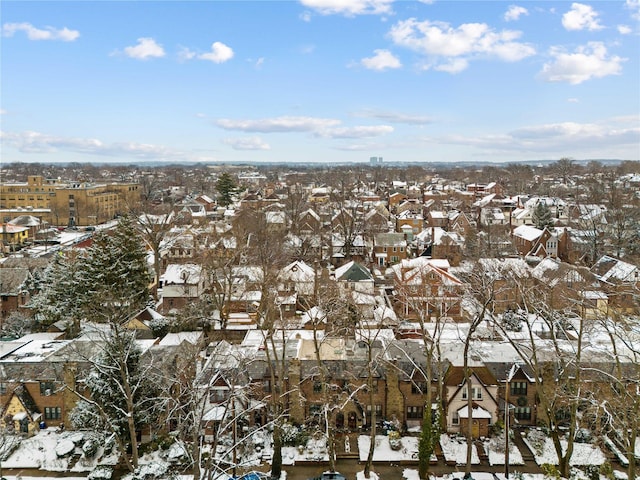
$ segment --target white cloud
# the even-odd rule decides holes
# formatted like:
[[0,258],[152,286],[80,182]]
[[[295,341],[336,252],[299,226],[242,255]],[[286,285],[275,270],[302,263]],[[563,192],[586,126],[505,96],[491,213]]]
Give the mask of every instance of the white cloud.
[[382,71],[389,69],[394,69],[401,68],[402,65],[398,58],[393,55],[389,50],[379,49],[374,50],[375,56],[361,59],[361,63],[365,68],[373,70]]
[[8,111],[4,109],[0,109],[0,115],[3,115],[8,114]]
[[562,16],[562,25],[568,30],[582,30],[586,29],[590,31],[600,30],[605,27],[599,24],[598,18],[598,14],[591,6],[579,3],[572,3],[571,9]]
[[260,69],[263,65],[265,60],[264,57],[260,57],[255,61],[254,66],[256,69]]
[[351,17],[351,16],[367,14],[386,14],[391,13],[391,5],[394,0],[300,0],[303,5],[316,11],[323,15],[339,14]]
[[192,51],[186,47],[182,47],[178,52],[178,56],[179,60],[185,61],[193,59],[196,57],[196,53]]
[[545,64],[539,75],[543,80],[551,82],[565,82],[576,85],[593,78],[600,78],[611,75],[619,75],[622,70],[622,62],[627,60],[617,56],[609,56],[606,47],[600,42],[591,42],[584,46],[578,47],[574,53],[568,53],[557,47],[551,49],[550,54],[554,58],[553,62]]
[[346,139],[375,137],[391,133],[395,130],[393,127],[385,125],[381,125],[377,126],[364,126],[346,127],[323,129],[316,132],[315,135],[319,137],[334,138]]
[[454,58],[447,62],[448,63],[443,63],[435,66],[434,70],[446,72],[452,74],[456,74],[461,72],[465,70],[468,66],[468,61],[463,58]]
[[211,61],[215,63],[223,63],[233,58],[234,54],[233,50],[228,46],[221,42],[214,42],[211,46],[211,52],[199,55],[198,56],[199,59],[207,60]]
[[511,5],[507,11],[504,15],[504,21],[515,21],[519,19],[523,15],[528,15],[529,13],[527,9],[523,7],[515,5]]
[[[440,70],[456,73],[467,67],[469,61],[480,56],[491,57],[504,61],[515,62],[535,54],[535,49],[528,44],[516,41],[521,36],[521,32],[512,30],[494,31],[488,25],[481,23],[472,23],[464,24],[454,28],[445,22],[419,21],[413,18],[396,23],[390,30],[389,36],[396,45],[406,47],[430,58],[429,67]],[[465,61],[452,62],[451,58],[457,57]]]
[[432,123],[432,119],[424,116],[404,114],[405,113],[386,112],[382,112],[371,110],[365,110],[354,113],[354,116],[371,118],[375,118],[393,123],[419,125],[423,125]]
[[314,131],[339,125],[340,120],[309,117],[282,116],[278,117],[254,120],[243,120],[219,119],[214,123],[219,127],[228,130],[236,130],[248,132],[273,133],[274,132],[305,132]]
[[555,159],[564,156],[591,158],[637,158],[637,146],[640,141],[640,129],[637,125],[637,117],[607,119],[599,123],[586,123],[564,122],[529,126],[520,128],[503,134],[489,134],[477,137],[467,137],[460,135],[451,135],[438,138],[429,138],[428,141],[435,143],[473,146],[487,151],[523,155],[544,155]]
[[211,160],[159,145],[148,144],[133,142],[123,142],[105,143],[98,139],[88,138],[63,137],[30,131],[16,133],[0,132],[0,137],[5,146],[14,148],[23,153],[43,153],[72,152],[91,155],[117,157],[126,157],[144,160],[187,160],[192,161]]
[[125,47],[124,52],[128,57],[143,60],[150,58],[159,58],[165,56],[165,52],[162,46],[156,42],[153,38],[147,37],[138,38],[138,43],[134,46]]
[[579,99],[575,98],[569,98],[568,100],[567,98],[567,102],[572,103],[579,103]]
[[626,0],[625,5],[627,9],[631,10],[631,17],[636,20],[640,20],[640,0]]
[[71,30],[66,27],[59,29],[48,26],[43,29],[39,29],[28,23],[5,23],[2,28],[2,32],[5,37],[10,37],[19,31],[24,31],[30,40],[56,40],[67,41],[67,42],[76,40],[80,35],[79,31],[75,30]]
[[269,144],[268,144],[258,137],[245,137],[243,138],[226,138],[222,140],[223,143],[230,146],[236,150],[270,150],[271,148]]
[[618,25],[617,28],[618,32],[623,35],[627,35],[632,33],[632,28],[626,25]]
[[216,121],[215,125],[226,130],[234,130],[247,132],[262,133],[307,132],[317,137],[326,138],[362,138],[378,136],[393,132],[393,127],[385,125],[342,127],[340,120],[323,118],[283,116],[254,120],[242,120],[220,119]]

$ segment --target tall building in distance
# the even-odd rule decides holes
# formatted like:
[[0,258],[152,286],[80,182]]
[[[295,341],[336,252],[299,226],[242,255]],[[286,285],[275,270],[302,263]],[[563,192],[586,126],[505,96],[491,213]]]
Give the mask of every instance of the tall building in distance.
[[383,163],[383,157],[379,156],[381,157],[372,156],[374,157],[370,157],[370,164],[373,165],[378,165]]
[[41,176],[33,175],[28,177],[26,183],[10,183],[0,184],[0,211],[4,217],[12,217],[26,214],[34,216],[47,223],[60,226],[81,226],[94,225],[113,219],[116,215],[126,212],[129,207],[139,203],[141,197],[138,183],[119,183],[97,184],[81,182],[62,183],[55,179],[46,179]]

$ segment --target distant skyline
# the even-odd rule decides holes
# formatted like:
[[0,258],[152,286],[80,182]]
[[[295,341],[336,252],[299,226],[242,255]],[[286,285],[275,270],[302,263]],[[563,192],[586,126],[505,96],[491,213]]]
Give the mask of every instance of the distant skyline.
[[2,162],[257,162],[367,162],[372,155],[390,162],[510,162],[562,158],[640,160],[640,0],[583,2],[328,0],[272,1],[67,1],[3,1],[1,5],[0,109]]

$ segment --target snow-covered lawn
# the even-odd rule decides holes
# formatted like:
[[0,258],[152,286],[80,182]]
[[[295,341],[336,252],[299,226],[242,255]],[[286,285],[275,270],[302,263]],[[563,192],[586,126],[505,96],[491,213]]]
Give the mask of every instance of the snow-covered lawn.
[[282,452],[282,461],[283,465],[294,465],[298,462],[321,461],[329,461],[326,435],[316,435],[309,439],[303,448],[297,447],[283,447]]
[[[505,454],[504,441],[493,438],[489,440],[485,440],[483,444],[485,451],[487,454],[490,465],[505,465]],[[510,443],[509,447],[509,465],[525,465],[520,451],[514,443]]]
[[[584,443],[574,443],[573,452],[569,463],[574,466],[601,465],[606,461],[606,457],[598,446]],[[532,452],[538,465],[549,464],[558,465],[558,458],[551,438],[545,438],[541,444],[538,442],[532,442],[528,437],[524,437],[524,440]],[[566,440],[561,440],[562,452],[566,451],[567,445]]]
[[[364,471],[358,471],[360,472],[356,472],[356,480],[367,480],[365,476],[364,475]],[[370,475],[368,480],[379,480],[379,476],[373,471],[370,471]]]
[[[462,439],[451,438],[448,434],[442,434],[440,438],[440,444],[444,457],[447,462],[455,462],[456,465],[462,465],[466,464],[467,445],[466,440]],[[475,445],[472,445],[472,456],[471,463],[475,465],[480,463],[479,457]]]
[[[98,465],[117,465],[118,457],[115,452],[105,456],[105,441],[99,436],[95,436],[86,432],[73,432],[69,431],[60,433],[54,427],[49,429],[41,430],[34,436],[21,440],[18,446],[8,458],[1,463],[4,468],[28,469],[38,469],[58,472],[62,471],[83,472],[88,472],[92,470]],[[89,438],[94,438],[98,445],[92,457],[87,457],[82,447]],[[70,460],[75,457],[75,463]]]
[[[382,435],[377,435],[375,441],[375,445],[373,461],[405,461],[409,460],[417,461],[418,456],[418,437],[401,437],[402,447],[398,450],[392,450],[390,446],[388,436]],[[359,461],[367,461],[370,444],[370,437],[367,435],[361,435],[358,437]]]
[[[496,480],[492,473],[484,472],[473,472],[472,475],[474,480]],[[403,478],[407,480],[419,480],[418,470],[414,469],[407,469],[409,468],[403,470]],[[438,477],[433,476],[432,479],[437,480],[451,480],[454,478],[461,478],[463,474],[457,471],[456,473],[446,474],[444,476]],[[523,473],[520,478],[523,480],[544,480],[544,474],[531,474]],[[497,476],[499,480],[504,480],[504,475],[500,473]],[[512,474],[509,478],[515,478]]]
[[42,430],[32,437],[22,440],[19,446],[7,459],[2,462],[2,467],[7,468],[26,469],[31,468],[52,471],[67,471],[70,458],[58,458],[56,454],[56,448],[58,444],[58,436],[56,429],[50,428],[51,429]]

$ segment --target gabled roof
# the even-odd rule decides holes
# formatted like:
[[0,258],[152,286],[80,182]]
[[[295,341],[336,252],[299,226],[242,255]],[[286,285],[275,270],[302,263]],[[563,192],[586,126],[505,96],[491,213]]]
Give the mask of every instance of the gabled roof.
[[602,256],[591,269],[591,272],[595,274],[598,279],[604,282],[611,283],[632,283],[640,281],[640,268],[632,264],[607,256]]
[[279,274],[279,278],[282,282],[286,280],[296,282],[309,282],[315,280],[315,273],[314,269],[303,261],[294,261],[282,269]]
[[353,282],[366,281],[374,281],[373,277],[369,270],[354,261],[352,261],[334,270],[334,274],[336,281],[349,281]]
[[521,225],[513,230],[513,235],[524,239],[530,242],[537,240],[542,235],[543,231],[535,227],[528,225]]

